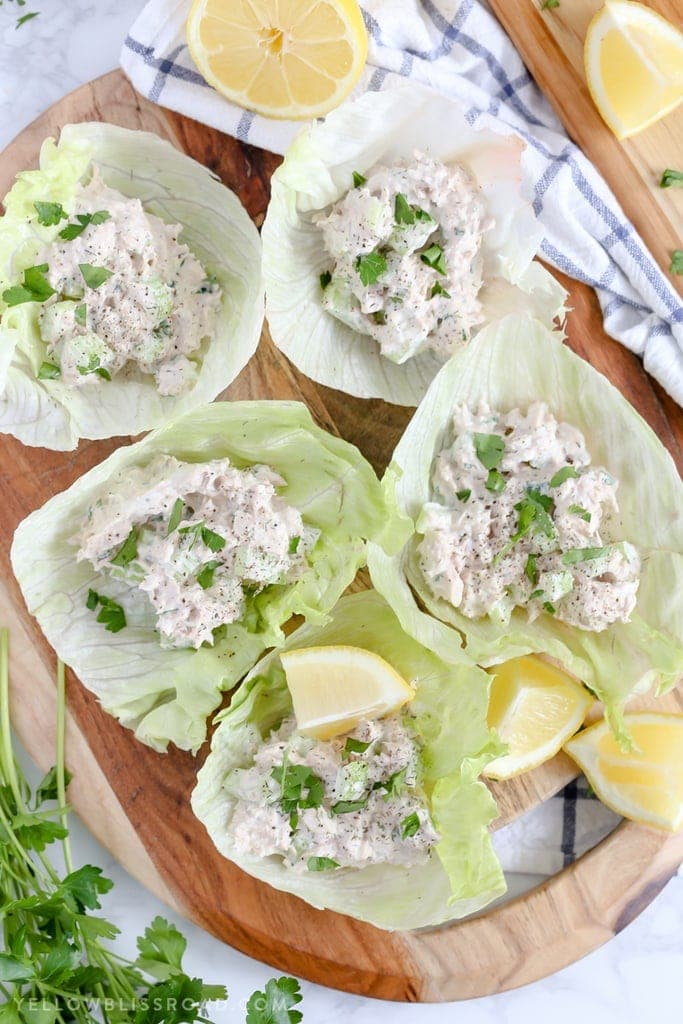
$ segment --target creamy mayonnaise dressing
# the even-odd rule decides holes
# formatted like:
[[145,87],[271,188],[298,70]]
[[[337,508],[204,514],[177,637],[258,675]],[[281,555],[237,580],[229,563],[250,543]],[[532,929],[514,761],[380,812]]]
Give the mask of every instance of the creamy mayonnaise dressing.
[[[201,342],[212,334],[221,300],[220,288],[186,246],[177,240],[183,226],[170,225],[145,211],[140,200],[127,197],[104,184],[96,169],[90,182],[78,194],[68,223],[77,224],[78,215],[97,215],[78,236],[70,240],[58,237],[43,250],[38,262],[49,266],[45,276],[56,293],[41,307],[40,319],[41,336],[47,345],[49,360],[59,368],[61,380],[69,386],[78,386],[93,376],[106,380],[122,372],[152,374],[160,395],[176,395],[193,384],[198,370],[197,359]],[[104,275],[81,270],[81,265],[111,272],[102,283],[88,284]]]
[[482,285],[481,237],[488,226],[478,188],[461,165],[446,165],[416,151],[413,161],[378,167],[334,204],[329,213],[315,216],[330,260],[329,273],[321,277],[324,308],[355,330],[376,339],[384,356],[399,364],[428,348],[444,359],[465,342],[482,319],[478,294]]
[[640,559],[634,547],[627,542],[609,543],[619,512],[616,495],[618,483],[604,467],[593,467],[582,433],[570,424],[557,421],[544,403],[533,403],[525,413],[516,408],[506,414],[491,410],[483,403],[475,413],[465,406],[456,407],[452,420],[452,441],[437,455],[433,473],[434,500],[423,507],[417,526],[423,538],[418,548],[419,566],[433,594],[447,601],[471,619],[487,615],[506,623],[515,606],[526,606],[531,620],[544,611],[574,626],[598,632],[617,621],[627,622],[635,606],[640,575]]
[[[424,862],[438,838],[421,790],[417,741],[403,718],[392,716],[378,720],[364,720],[349,734],[325,742],[299,735],[294,717],[286,718],[255,752],[253,766],[235,771],[225,784],[229,793],[238,798],[227,827],[236,850],[261,857],[279,855],[287,866],[300,870],[331,870],[337,867],[361,868],[378,862],[408,865]],[[357,741],[363,749],[349,750],[348,740]]]
[[319,530],[305,526],[300,513],[276,493],[285,481],[270,468],[259,464],[248,469],[235,469],[227,458],[201,463],[184,463],[170,456],[160,456],[147,467],[129,469],[89,510],[78,539],[78,560],[87,560],[95,569],[125,579],[146,594],[156,614],[157,625],[164,646],[195,647],[214,641],[214,629],[243,618],[247,599],[271,584],[296,582],[308,568],[308,555],[319,537]]

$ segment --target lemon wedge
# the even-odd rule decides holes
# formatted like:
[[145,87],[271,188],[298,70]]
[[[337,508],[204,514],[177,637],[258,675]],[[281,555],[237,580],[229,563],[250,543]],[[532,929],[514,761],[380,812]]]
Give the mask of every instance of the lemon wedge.
[[360,76],[366,59],[368,42],[362,15],[356,0],[195,0],[187,20],[187,41],[192,56],[203,77],[222,94],[238,105],[272,118],[303,119],[318,117],[330,111],[347,96]]
[[358,647],[340,646],[312,647],[282,652],[280,656],[292,698],[298,728],[301,733],[323,740],[351,731],[363,719],[375,719],[396,711],[414,697],[414,691],[392,666],[378,655]]
[[565,744],[564,749],[579,765],[599,799],[618,814],[644,824],[668,831],[683,829],[683,715],[650,712],[625,714],[625,723],[637,749],[627,752],[621,750],[604,719],[586,729]]
[[531,655],[513,659],[491,669],[495,674],[491,687],[488,712],[488,723],[508,746],[508,753],[492,761],[485,769],[484,775],[499,780],[512,778],[544,762],[556,754],[568,738],[579,729],[594,699],[589,692],[569,674],[537,657]]
[[590,22],[585,42],[584,59],[588,88],[601,115],[618,139],[624,139],[639,132],[672,111],[683,100],[683,34],[659,14],[642,4],[623,0],[608,0]]

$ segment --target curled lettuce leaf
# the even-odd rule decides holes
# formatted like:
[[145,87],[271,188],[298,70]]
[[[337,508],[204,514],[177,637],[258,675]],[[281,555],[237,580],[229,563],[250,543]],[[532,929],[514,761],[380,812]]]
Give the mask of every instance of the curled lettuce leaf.
[[469,619],[444,600],[433,596],[424,581],[415,558],[420,536],[414,535],[400,554],[391,557],[371,544],[368,561],[374,585],[393,606],[404,629],[445,658],[457,661],[465,654],[486,667],[529,652],[546,652],[591,687],[603,702],[616,732],[624,735],[621,707],[631,696],[654,687],[661,693],[672,687],[683,672],[683,486],[671,457],[652,430],[607,379],[573,353],[539,322],[512,315],[481,332],[473,345],[454,356],[440,371],[394,452],[394,462],[400,472],[396,491],[400,509],[416,521],[423,504],[429,500],[433,459],[443,445],[454,405],[465,403],[475,408],[482,399],[494,409],[507,410],[543,400],[557,418],[581,429],[594,465],[604,465],[618,481],[619,520],[613,540],[629,540],[640,550],[643,566],[636,607],[629,624],[616,623],[598,634],[574,628],[545,613],[529,624],[525,610],[516,609],[505,627],[487,618]]
[[385,92],[365,94],[354,102],[345,104],[325,119],[304,129],[287,151],[284,162],[273,175],[271,199],[262,233],[267,316],[273,341],[296,366],[314,380],[360,397],[378,397],[400,405],[416,406],[443,362],[427,351],[399,366],[382,356],[377,342],[342,323],[323,308],[320,275],[330,269],[320,233],[311,216],[336,201],[351,188],[353,171],[364,173],[375,165],[410,158],[417,149],[445,162],[458,162],[467,168],[480,186],[487,212],[495,221],[483,241],[484,285],[480,294],[486,324],[508,313],[526,311],[551,325],[554,317],[564,317],[565,290],[541,265],[531,263],[544,234],[528,203],[522,196],[520,158],[524,143],[513,134],[500,135],[470,127],[458,103],[411,83]]
[[[27,605],[60,658],[74,669],[85,686],[97,695],[103,707],[145,743],[162,751],[170,741],[182,748],[196,750],[205,737],[207,716],[219,704],[221,691],[234,685],[267,647],[284,642],[283,625],[294,613],[321,624],[366,558],[366,537],[394,552],[406,541],[406,524],[386,505],[384,488],[356,448],[315,426],[306,408],[298,402],[224,402],[202,407],[129,447],[121,448],[23,521],[17,529],[11,554],[13,568]],[[128,583],[96,572],[88,562],[76,562],[77,537],[88,507],[110,486],[124,488],[127,469],[145,466],[161,453],[197,463],[227,457],[240,468],[263,462],[276,470],[287,483],[278,493],[301,512],[305,523],[322,531],[310,558],[310,570],[292,586],[271,586],[249,601],[248,617],[229,626],[212,648],[162,650],[155,627],[155,617],[146,597]],[[90,587],[123,605],[128,625],[118,633],[108,633],[85,604]]]
[[96,163],[106,184],[142,201],[147,210],[168,222],[184,225],[180,237],[221,285],[224,294],[213,338],[202,342],[201,367],[194,385],[179,396],[160,396],[151,377],[116,377],[106,382],[92,374],[79,388],[67,388],[60,379],[38,380],[37,373],[47,354],[38,326],[39,304],[29,303],[9,308],[0,300],[0,430],[14,434],[25,444],[61,450],[75,449],[80,438],[96,439],[125,434],[134,435],[158,426],[216,397],[237,375],[257,348],[263,320],[263,293],[260,268],[261,248],[257,230],[236,196],[216,179],[210,171],[153,134],[97,123],[66,125],[57,144],[50,138],[42,145],[39,169],[21,173],[5,200],[6,212],[0,220],[0,292],[21,281],[23,270],[35,264],[38,252],[55,238],[63,224],[44,227],[37,222],[34,201],[60,202],[69,213],[80,183],[87,180],[92,163]]
[[282,650],[332,644],[359,646],[379,654],[416,686],[416,696],[411,705],[413,724],[423,743],[424,784],[435,825],[441,837],[427,863],[415,866],[381,865],[319,873],[297,872],[284,866],[280,857],[261,858],[235,851],[227,826],[235,800],[224,784],[232,771],[251,765],[256,747],[293,709],[278,651],[265,656],[251,671],[232,699],[230,707],[217,716],[218,726],[192,796],[192,807],[221,853],[250,874],[313,905],[353,916],[385,929],[408,929],[433,926],[477,911],[505,891],[505,882],[487,830],[497,812],[492,796],[477,776],[501,747],[485,725],[490,676],[473,665],[450,666],[402,631],[395,615],[376,592],[370,591],[341,599],[329,623],[321,628],[308,626],[296,630]]

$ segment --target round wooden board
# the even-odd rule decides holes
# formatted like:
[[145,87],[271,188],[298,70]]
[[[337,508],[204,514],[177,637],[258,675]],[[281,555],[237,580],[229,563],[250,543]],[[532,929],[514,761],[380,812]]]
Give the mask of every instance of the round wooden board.
[[[502,991],[538,979],[572,962],[614,935],[638,914],[671,877],[683,857],[683,836],[671,837],[626,822],[589,854],[532,892],[478,917],[427,933],[386,933],[340,915],[316,910],[249,877],[219,856],[188,805],[199,760],[176,750],[161,756],[146,748],[101,711],[96,701],[73,676],[69,677],[68,764],[75,775],[69,793],[72,804],[96,836],[130,872],[166,902],[231,945],[278,968],[335,988],[386,999],[433,1001],[459,999]],[[26,448],[8,436],[0,436],[0,475],[2,524],[0,606],[3,621],[11,627],[14,725],[28,750],[43,769],[53,761],[55,658],[23,603],[10,569],[8,553],[15,525],[30,511],[130,438],[82,444],[75,453],[65,454]],[[214,170],[240,197],[258,225],[268,202],[268,180],[280,158],[243,145],[207,127],[148,103],[136,94],[121,72],[113,72],[66,97],[20,134],[0,158],[0,194],[4,195],[17,171],[36,165],[40,143],[70,121],[97,120],[154,131]],[[378,401],[364,402],[318,386],[300,375],[264,336],[258,353],[222,398],[270,397],[303,399],[322,426],[355,442],[381,472],[410,415]],[[587,288],[562,279],[571,292],[570,345],[620,387],[680,461],[683,415],[650,381],[635,358],[603,334],[596,299]],[[576,774],[568,758],[561,756],[519,780],[494,786],[503,824],[555,793]],[[682,710],[680,691],[659,704]]]

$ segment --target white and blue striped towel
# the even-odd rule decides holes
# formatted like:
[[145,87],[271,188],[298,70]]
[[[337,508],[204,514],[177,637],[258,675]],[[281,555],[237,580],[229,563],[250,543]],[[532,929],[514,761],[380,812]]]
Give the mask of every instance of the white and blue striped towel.
[[[390,88],[399,76],[412,78],[461,101],[471,122],[495,127],[496,120],[514,128],[527,143],[523,166],[537,215],[546,231],[541,254],[548,263],[595,288],[602,308],[606,332],[642,357],[649,372],[683,406],[683,303],[656,264],[597,171],[570,140],[527,71],[517,51],[485,5],[475,0],[363,0],[362,7],[370,38],[368,63],[357,91]],[[137,89],[151,99],[257,146],[283,153],[302,125],[295,122],[276,122],[254,115],[228,102],[206,84],[193,63],[185,42],[184,25],[192,0],[150,0],[133,25],[122,49],[121,64]]]

